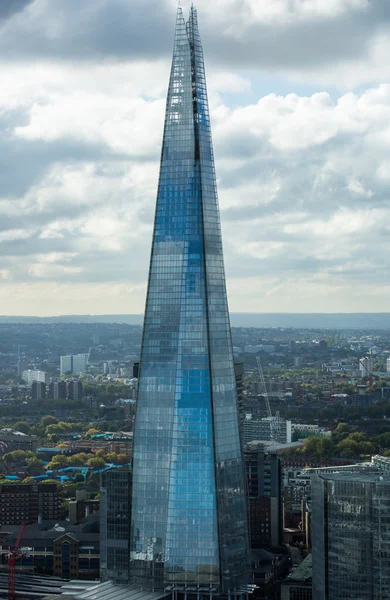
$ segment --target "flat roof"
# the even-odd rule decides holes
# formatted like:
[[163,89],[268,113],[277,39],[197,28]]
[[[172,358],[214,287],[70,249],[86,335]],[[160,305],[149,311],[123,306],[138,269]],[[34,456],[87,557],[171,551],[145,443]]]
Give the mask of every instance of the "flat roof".
[[386,485],[390,485],[390,473],[381,471],[380,469],[374,469],[370,471],[364,468],[360,471],[356,470],[350,471],[340,471],[329,473],[318,473],[319,477],[331,481],[343,481],[350,482],[373,483]]

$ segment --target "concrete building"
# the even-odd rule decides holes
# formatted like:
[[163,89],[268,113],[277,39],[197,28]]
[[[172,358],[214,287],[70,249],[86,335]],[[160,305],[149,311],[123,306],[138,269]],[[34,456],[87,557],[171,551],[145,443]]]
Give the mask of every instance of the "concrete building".
[[359,370],[362,378],[363,377],[369,377],[373,370],[373,357],[371,356],[368,356],[361,358],[359,364]]
[[[276,417],[264,417],[266,418],[258,419],[247,418],[244,420],[243,433],[244,443],[255,441],[270,441],[272,438],[272,434],[271,430],[273,420],[275,423]],[[287,444],[292,442],[292,426],[291,421],[280,418],[279,421],[278,430],[274,429],[276,438],[275,441],[281,444]]]
[[46,399],[46,385],[44,382],[34,381],[32,384],[31,388],[31,392],[32,400],[38,401],[42,401]]
[[47,372],[38,370],[29,369],[22,372],[22,378],[26,383],[27,385],[32,386],[33,382],[42,382],[48,385],[50,381],[50,378]]
[[56,382],[52,382],[49,387],[49,389],[48,396],[56,400],[62,399],[66,399],[67,395],[66,381],[58,381]]
[[347,598],[363,600],[387,600],[390,596],[390,524],[389,520],[390,508],[390,474],[374,467],[327,473],[319,472],[312,475],[312,542],[313,564],[313,599],[318,600],[343,600]]
[[69,523],[75,523],[81,521],[85,518],[94,513],[99,511],[100,505],[100,499],[92,499],[88,498],[88,493],[84,490],[76,490],[76,499],[69,501]]
[[275,454],[269,454],[258,448],[257,450],[246,450],[245,459],[248,487],[248,508],[250,543],[252,549],[265,548],[274,548],[282,545],[282,505],[281,458]]
[[67,394],[67,398],[75,400],[81,400],[83,396],[83,389],[82,382],[78,381],[70,381],[66,383]]
[[390,358],[387,358],[386,363],[386,370],[389,374],[390,370]]

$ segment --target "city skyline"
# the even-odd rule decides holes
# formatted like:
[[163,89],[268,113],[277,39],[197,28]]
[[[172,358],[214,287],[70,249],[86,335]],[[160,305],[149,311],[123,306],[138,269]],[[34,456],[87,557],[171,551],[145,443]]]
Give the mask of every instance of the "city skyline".
[[[213,127],[230,307],[233,312],[386,312],[389,293],[387,278],[390,267],[388,240],[390,156],[388,146],[388,117],[390,113],[389,10],[385,0],[286,1],[245,0],[241,3],[199,0],[207,55],[211,119]],[[0,135],[3,160],[0,173],[0,315],[33,315],[142,313],[145,303],[148,256],[163,117],[170,58],[171,26],[177,4],[176,0],[100,0],[96,3],[58,0],[19,0],[0,6],[0,48],[3,85],[0,94]]]

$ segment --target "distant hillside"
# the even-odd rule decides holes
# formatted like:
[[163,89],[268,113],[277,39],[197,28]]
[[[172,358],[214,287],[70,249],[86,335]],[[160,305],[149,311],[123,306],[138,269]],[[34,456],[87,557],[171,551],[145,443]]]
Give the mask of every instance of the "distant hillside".
[[[309,314],[289,313],[231,313],[231,325],[237,327],[269,328],[274,327],[312,329],[324,328],[335,329],[390,329],[390,313],[313,313]],[[0,323],[47,323],[62,322],[85,323],[125,323],[135,325],[143,325],[143,315],[137,314],[122,314],[120,315],[71,315],[44,317],[0,316]]]

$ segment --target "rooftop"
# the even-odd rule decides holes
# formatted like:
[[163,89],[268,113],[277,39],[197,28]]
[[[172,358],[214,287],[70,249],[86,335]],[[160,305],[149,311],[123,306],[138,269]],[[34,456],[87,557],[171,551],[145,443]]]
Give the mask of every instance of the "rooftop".
[[380,485],[382,484],[387,486],[390,485],[390,472],[383,472],[380,468],[370,467],[362,467],[361,472],[360,470],[346,471],[338,471],[330,473],[317,473],[320,478],[332,481],[337,481],[369,483],[375,483]]
[[313,555],[309,554],[298,567],[291,572],[287,577],[287,581],[306,581],[312,578],[312,556]]

